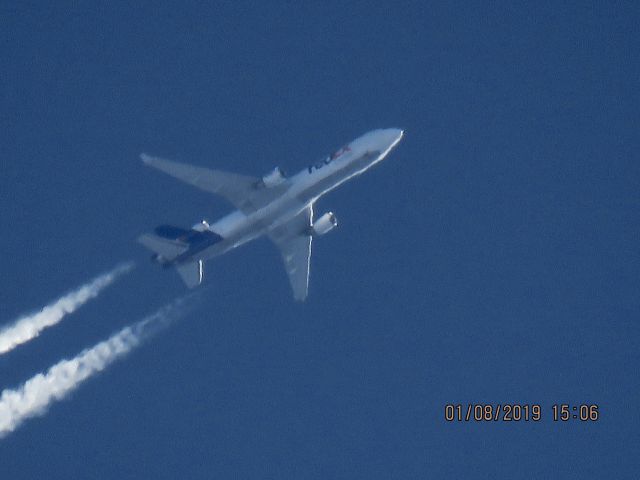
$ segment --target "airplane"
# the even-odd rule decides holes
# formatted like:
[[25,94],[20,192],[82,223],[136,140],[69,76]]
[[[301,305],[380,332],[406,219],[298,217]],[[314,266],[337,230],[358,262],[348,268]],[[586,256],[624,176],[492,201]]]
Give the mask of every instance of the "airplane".
[[165,267],[175,267],[187,286],[192,289],[202,283],[204,261],[223,254],[263,235],[267,236],[280,250],[289,279],[295,300],[305,301],[308,291],[312,238],[326,234],[337,226],[337,217],[330,211],[314,220],[314,203],[322,196],[348,180],[362,173],[385,158],[403,137],[403,129],[378,129],[365,134],[290,178],[278,167],[260,178],[219,171],[175,162],[143,153],[139,156],[145,164],[207,192],[222,196],[237,209],[215,223],[201,222],[188,229],[165,225],[158,226],[154,232],[141,235],[137,240],[154,253],[151,259]]

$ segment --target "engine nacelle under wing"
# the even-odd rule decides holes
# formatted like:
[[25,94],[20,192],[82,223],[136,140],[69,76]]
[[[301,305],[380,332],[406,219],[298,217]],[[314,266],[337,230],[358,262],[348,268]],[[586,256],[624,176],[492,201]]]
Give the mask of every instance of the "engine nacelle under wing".
[[275,167],[272,171],[262,177],[262,182],[265,188],[272,188],[279,185],[285,181],[286,177],[283,171],[279,167]]
[[331,212],[327,212],[317,219],[313,224],[311,228],[311,232],[313,236],[318,236],[323,235],[327,233],[333,229],[338,225],[338,221],[336,216]]

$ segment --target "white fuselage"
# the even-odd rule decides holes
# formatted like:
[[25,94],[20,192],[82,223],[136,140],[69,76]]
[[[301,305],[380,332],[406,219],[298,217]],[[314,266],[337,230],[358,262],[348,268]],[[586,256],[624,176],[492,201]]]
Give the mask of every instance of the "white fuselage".
[[353,177],[360,174],[383,159],[402,137],[404,131],[397,129],[385,129],[372,131],[360,137],[328,157],[285,180],[287,187],[282,194],[263,207],[249,214],[236,210],[208,227],[224,239],[199,253],[199,257],[205,260],[222,254],[247,242],[267,233],[272,229],[288,221],[323,195]]

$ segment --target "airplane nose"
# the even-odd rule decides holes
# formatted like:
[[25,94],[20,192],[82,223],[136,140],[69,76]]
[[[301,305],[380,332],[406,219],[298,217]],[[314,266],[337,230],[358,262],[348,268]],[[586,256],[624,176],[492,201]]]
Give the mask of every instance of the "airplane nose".
[[380,129],[372,131],[359,138],[350,145],[354,147],[360,148],[364,151],[376,151],[383,152],[392,148],[400,141],[404,134],[404,130],[396,128],[389,128],[387,129]]
[[388,129],[384,130],[385,136],[389,146],[395,146],[402,138],[404,134],[404,130],[395,128]]

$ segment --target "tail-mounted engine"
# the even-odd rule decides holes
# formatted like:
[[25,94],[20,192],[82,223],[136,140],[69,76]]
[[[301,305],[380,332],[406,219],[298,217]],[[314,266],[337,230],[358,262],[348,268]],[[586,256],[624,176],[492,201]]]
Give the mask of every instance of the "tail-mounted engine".
[[210,231],[210,227],[209,223],[205,220],[203,219],[202,221],[192,226],[192,230],[200,232]]
[[285,181],[286,177],[285,173],[279,167],[275,167],[272,171],[262,177],[262,186],[268,188],[272,188],[279,185]]
[[324,235],[330,231],[338,225],[338,221],[336,216],[331,212],[327,212],[317,219],[313,224],[311,228],[311,235],[316,236]]

